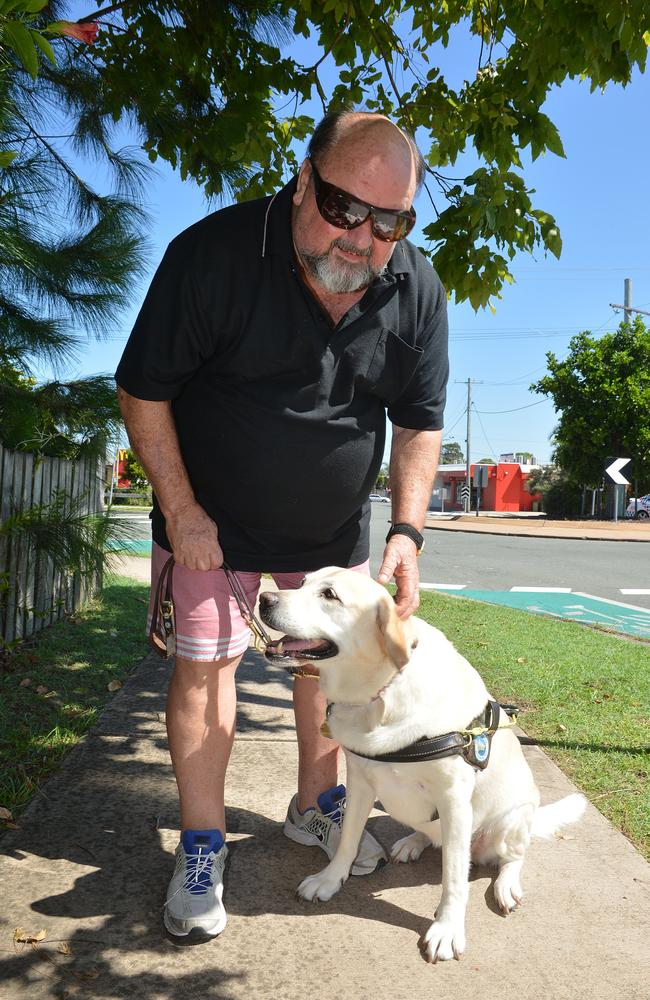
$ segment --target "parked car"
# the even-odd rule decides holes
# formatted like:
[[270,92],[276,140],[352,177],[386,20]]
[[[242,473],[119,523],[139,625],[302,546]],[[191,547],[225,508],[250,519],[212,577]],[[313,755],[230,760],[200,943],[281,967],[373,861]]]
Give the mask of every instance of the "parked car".
[[390,499],[389,497],[373,493],[369,495],[370,501],[375,502],[390,503]]
[[626,517],[641,519],[646,519],[650,518],[650,493],[636,499],[630,497],[625,513]]

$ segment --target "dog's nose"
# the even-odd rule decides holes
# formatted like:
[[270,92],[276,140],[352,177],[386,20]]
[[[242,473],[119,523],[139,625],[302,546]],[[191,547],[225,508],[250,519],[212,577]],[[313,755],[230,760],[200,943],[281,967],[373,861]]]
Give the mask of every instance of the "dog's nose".
[[259,596],[259,603],[260,611],[267,611],[277,605],[279,600],[277,593],[273,592],[262,592]]

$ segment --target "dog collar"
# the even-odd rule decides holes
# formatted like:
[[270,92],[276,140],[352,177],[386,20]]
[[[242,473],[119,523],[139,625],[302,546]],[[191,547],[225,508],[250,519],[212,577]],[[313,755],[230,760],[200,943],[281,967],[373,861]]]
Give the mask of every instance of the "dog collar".
[[[497,701],[489,700],[482,714],[471,721],[466,729],[445,734],[431,738],[422,737],[403,748],[383,754],[371,755],[344,748],[359,757],[384,763],[406,763],[436,760],[451,756],[462,756],[468,764],[482,770],[486,767],[489,761],[492,737],[498,728],[503,728],[516,724],[516,707],[509,705],[501,707]],[[501,708],[508,718],[507,722],[500,722]],[[328,704],[325,726],[332,706]]]

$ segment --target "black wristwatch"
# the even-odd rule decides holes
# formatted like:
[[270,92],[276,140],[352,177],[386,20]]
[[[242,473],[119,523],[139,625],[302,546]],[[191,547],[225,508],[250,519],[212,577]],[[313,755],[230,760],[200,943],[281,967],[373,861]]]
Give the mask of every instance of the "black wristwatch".
[[424,537],[413,525],[406,523],[396,523],[391,526],[386,537],[386,543],[396,534],[402,534],[409,538],[415,543],[418,557],[423,550],[425,543]]

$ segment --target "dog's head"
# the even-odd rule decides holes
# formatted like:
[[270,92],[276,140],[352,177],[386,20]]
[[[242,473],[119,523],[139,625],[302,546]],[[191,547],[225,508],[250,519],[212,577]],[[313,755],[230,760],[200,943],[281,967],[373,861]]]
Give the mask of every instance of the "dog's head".
[[267,646],[266,655],[270,661],[281,663],[289,672],[296,673],[306,664],[319,675],[321,687],[329,700],[362,704],[374,696],[410,658],[412,644],[409,625],[399,618],[392,598],[384,588],[362,573],[331,567],[309,574],[300,589],[261,593],[260,598],[260,615],[267,626],[286,633],[283,639]]

